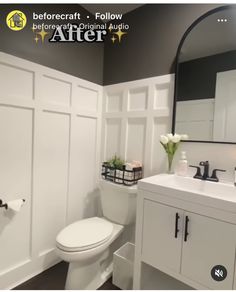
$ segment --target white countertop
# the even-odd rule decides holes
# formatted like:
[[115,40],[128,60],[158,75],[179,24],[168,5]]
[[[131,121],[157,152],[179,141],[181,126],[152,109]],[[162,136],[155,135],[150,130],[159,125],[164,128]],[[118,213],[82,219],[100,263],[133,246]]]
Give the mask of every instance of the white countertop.
[[232,184],[223,183],[219,182],[212,182],[203,180],[195,179],[191,177],[183,177],[175,175],[169,174],[160,174],[154,176],[142,179],[138,183],[138,190],[145,190],[151,192],[156,193],[177,199],[188,201],[207,206],[234,213],[236,213],[236,187]]

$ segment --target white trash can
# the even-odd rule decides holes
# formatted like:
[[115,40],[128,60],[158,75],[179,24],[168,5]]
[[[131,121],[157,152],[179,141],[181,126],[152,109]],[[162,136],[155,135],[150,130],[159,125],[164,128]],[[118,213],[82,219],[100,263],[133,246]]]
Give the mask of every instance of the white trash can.
[[132,290],[133,282],[133,275],[134,255],[134,251],[135,245],[129,242],[127,242],[121,247],[113,254],[113,284],[123,290]]

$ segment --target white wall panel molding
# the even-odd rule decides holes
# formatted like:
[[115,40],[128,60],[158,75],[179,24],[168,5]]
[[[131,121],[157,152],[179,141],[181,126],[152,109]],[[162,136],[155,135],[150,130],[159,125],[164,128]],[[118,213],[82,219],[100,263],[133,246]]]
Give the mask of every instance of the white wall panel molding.
[[144,166],[144,170],[145,176],[159,172],[164,169],[163,160],[164,155],[159,149],[159,135],[170,131],[170,124],[172,111],[174,76],[172,75],[161,76],[117,84],[104,87],[102,141],[103,141],[102,152],[102,161],[109,159],[115,153],[119,155],[126,160],[141,160]]
[[24,262],[19,265],[14,266],[3,274],[0,274],[1,278],[1,286],[6,287],[8,287],[8,289],[11,289],[35,276],[51,266],[58,263],[60,261],[56,255],[54,250],[52,251],[47,253],[47,255],[39,256],[33,260],[29,260]]
[[96,215],[96,189],[99,176],[100,160],[102,97],[103,87],[87,81],[4,53],[0,53],[0,132],[1,136],[0,151],[0,166],[1,182],[0,189],[1,199],[7,201],[25,197],[26,202],[21,211],[15,215],[0,209],[0,289],[11,288],[54,264],[59,260],[54,251],[56,235],[66,224],[85,217]]

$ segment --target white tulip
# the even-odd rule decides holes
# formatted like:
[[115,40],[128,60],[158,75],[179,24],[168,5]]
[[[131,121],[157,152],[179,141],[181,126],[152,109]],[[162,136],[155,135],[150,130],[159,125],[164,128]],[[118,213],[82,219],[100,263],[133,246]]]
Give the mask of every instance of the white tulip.
[[166,144],[170,141],[169,140],[167,136],[163,135],[161,135],[160,138],[160,142],[165,145]]
[[174,134],[170,133],[166,135],[169,140],[171,141],[173,137],[173,135]]
[[188,140],[188,138],[189,138],[187,134],[182,134],[181,136],[181,140]]
[[171,141],[174,143],[176,143],[180,142],[181,138],[182,137],[178,134],[176,134],[172,137]]

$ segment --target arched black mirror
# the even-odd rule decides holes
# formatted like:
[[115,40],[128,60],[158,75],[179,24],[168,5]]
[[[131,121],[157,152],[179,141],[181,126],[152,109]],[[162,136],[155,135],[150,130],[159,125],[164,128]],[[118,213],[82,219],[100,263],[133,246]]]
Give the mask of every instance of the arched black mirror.
[[176,59],[176,71],[175,90],[172,131],[178,133],[189,135],[189,141],[204,142],[229,143],[236,143],[236,5],[230,5],[217,8],[205,14],[194,22],[185,33],[178,48]]

